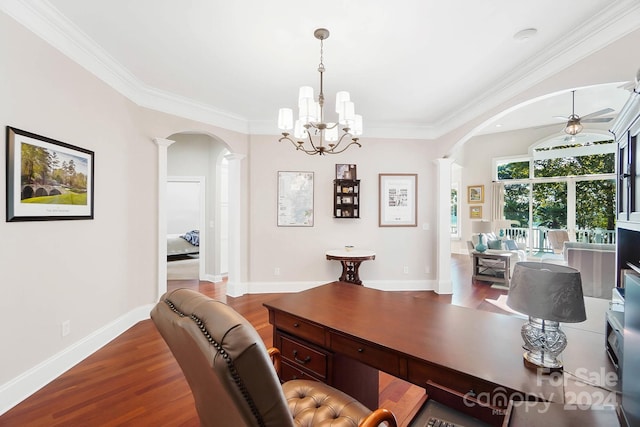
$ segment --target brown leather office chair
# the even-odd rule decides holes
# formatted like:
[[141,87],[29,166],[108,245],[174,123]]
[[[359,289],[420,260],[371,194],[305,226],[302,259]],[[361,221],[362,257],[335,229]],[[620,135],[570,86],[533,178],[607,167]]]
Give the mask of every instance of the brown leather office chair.
[[151,317],[177,360],[191,388],[202,426],[270,426],[274,427],[331,425],[336,426],[377,426],[385,421],[392,427],[397,425],[394,415],[386,409],[378,409],[373,412],[349,396],[323,383],[309,380],[293,380],[281,384],[276,371],[279,366],[279,353],[276,348],[268,350],[257,332],[249,322],[227,305],[189,289],[180,289],[164,294],[151,312]]

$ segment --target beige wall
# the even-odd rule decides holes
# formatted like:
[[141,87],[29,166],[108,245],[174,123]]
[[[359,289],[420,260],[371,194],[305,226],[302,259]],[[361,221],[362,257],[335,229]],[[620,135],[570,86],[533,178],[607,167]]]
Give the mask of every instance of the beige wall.
[[[324,255],[326,250],[350,244],[359,248],[376,250],[376,260],[363,263],[360,273],[362,279],[372,286],[425,289],[435,277],[435,211],[432,204],[436,193],[433,141],[409,140],[400,141],[365,138],[361,140],[363,148],[353,147],[338,156],[309,156],[298,151],[288,142],[279,142],[276,136],[253,136],[251,143],[251,162],[250,193],[251,207],[250,226],[251,234],[249,278],[255,291],[265,288],[292,289],[309,281],[321,283],[338,279],[341,270],[338,263],[327,261]],[[418,227],[378,227],[378,173],[416,173],[418,177]],[[277,207],[277,171],[314,171],[314,201],[315,221],[313,227],[278,227],[276,215]],[[332,217],[333,199],[333,184],[336,163],[353,163],[357,165],[357,177],[361,180],[360,219],[336,219]],[[274,275],[275,267],[280,268],[280,275]],[[429,230],[423,230],[423,224],[428,226]],[[404,274],[405,265],[409,272]]]
[[[95,220],[0,223],[0,293],[4,296],[0,301],[0,339],[11,351],[0,351],[0,385],[8,381],[135,308],[154,299],[155,265],[155,201],[156,197],[155,168],[155,147],[149,138],[144,138],[131,122],[129,114],[135,106],[3,14],[0,14],[0,83],[0,122],[3,128],[8,125],[95,151]],[[71,319],[71,335],[61,338],[61,323]],[[0,188],[5,189],[5,172],[0,175]],[[0,153],[0,164],[5,165],[5,148]],[[1,210],[5,211],[5,196],[0,198]]]

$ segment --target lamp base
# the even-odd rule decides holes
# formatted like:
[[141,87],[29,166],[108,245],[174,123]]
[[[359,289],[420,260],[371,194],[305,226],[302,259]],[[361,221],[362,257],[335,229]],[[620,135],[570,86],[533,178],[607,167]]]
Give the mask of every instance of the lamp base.
[[483,234],[481,233],[479,233],[478,239],[478,243],[475,247],[475,250],[478,252],[482,253],[486,251],[487,250],[487,246],[483,243]]
[[533,367],[553,370],[557,370],[564,367],[559,357],[562,351],[566,348],[567,342],[566,336],[559,326],[559,322],[530,317],[528,322],[522,326],[521,333],[524,343],[525,352],[523,356],[525,360],[525,364],[533,365]]

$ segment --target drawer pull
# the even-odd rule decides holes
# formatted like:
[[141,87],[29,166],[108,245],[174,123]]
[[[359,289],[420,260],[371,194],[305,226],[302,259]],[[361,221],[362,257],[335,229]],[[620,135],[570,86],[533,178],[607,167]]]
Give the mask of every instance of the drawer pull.
[[364,349],[363,348],[359,348],[356,350],[360,353],[363,353],[364,351]]
[[293,354],[294,360],[298,363],[303,365],[311,361],[311,356],[307,356],[304,360],[297,357],[298,353],[298,351],[297,350],[293,350]]
[[299,326],[299,322],[298,324],[297,322],[292,325],[296,328],[300,327]]

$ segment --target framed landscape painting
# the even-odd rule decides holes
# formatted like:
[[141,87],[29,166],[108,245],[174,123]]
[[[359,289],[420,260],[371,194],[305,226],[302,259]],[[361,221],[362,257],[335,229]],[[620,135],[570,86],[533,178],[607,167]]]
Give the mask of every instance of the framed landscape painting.
[[475,185],[473,186],[468,186],[468,203],[484,203],[484,185]]
[[94,152],[32,133],[7,126],[6,131],[6,169],[7,173],[6,186],[6,222],[26,221],[93,219],[94,211]]

